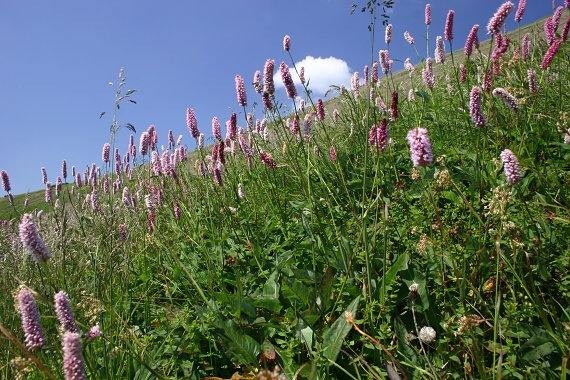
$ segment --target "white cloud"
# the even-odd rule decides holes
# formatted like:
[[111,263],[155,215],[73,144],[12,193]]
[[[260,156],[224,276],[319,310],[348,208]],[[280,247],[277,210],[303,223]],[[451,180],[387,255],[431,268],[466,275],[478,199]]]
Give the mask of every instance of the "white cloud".
[[[329,90],[331,85],[350,87],[351,72],[347,63],[343,60],[332,56],[327,58],[308,56],[296,63],[297,70],[304,66],[305,75],[305,79],[309,84],[309,88],[314,94],[323,95]],[[274,76],[274,80],[276,87],[280,88],[284,87],[281,77],[278,71]],[[299,91],[300,80],[293,68],[290,68],[291,75]]]

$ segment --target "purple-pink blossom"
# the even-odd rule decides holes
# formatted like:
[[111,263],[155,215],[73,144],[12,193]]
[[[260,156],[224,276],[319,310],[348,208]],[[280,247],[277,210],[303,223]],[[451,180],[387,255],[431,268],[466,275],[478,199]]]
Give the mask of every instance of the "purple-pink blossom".
[[422,78],[423,82],[429,89],[433,89],[433,88],[435,84],[435,77],[433,71],[432,60],[429,56],[426,60],[424,68],[422,70]]
[[385,43],[389,45],[392,39],[393,32],[393,28],[392,24],[387,24],[385,28]]
[[283,39],[283,49],[288,52],[290,51],[291,39],[292,38],[288,35],[285,35]]
[[444,36],[447,41],[452,41],[453,37],[453,28],[455,11],[453,10],[449,10],[446,18],[444,32]]
[[105,143],[102,148],[102,161],[107,164],[109,163],[110,155],[110,145],[109,143]]
[[436,46],[434,54],[436,64],[437,63],[444,63],[445,59],[445,49],[443,39],[441,36],[437,36],[436,39]]
[[538,92],[538,83],[536,71],[533,69],[528,69],[527,71],[528,87],[530,93],[535,94]]
[[516,22],[520,22],[521,21],[526,9],[526,5],[527,1],[525,0],[519,0],[516,12],[515,13],[515,20]]
[[496,87],[492,92],[492,94],[496,97],[500,98],[504,103],[507,106],[513,110],[517,110],[518,108],[518,103],[515,97],[511,94],[505,89],[500,87]]
[[371,129],[369,130],[368,141],[370,145],[381,151],[385,150],[388,144],[388,123],[386,119],[383,119],[379,125],[372,125]]
[[87,380],[84,360],[83,357],[81,339],[79,333],[68,331],[63,334],[62,342],[63,358],[63,371],[65,380]]
[[263,85],[261,81],[261,74],[260,70],[256,70],[253,78],[252,84],[256,92],[261,93],[262,93],[263,89]]
[[404,38],[407,43],[411,45],[413,45],[415,41],[414,38],[409,31],[405,31],[404,34]]
[[261,150],[260,153],[260,158],[261,160],[269,169],[274,170],[277,166],[277,165],[271,154],[269,152]]
[[[268,94],[268,96],[273,95],[275,90],[273,78],[274,68],[274,60],[271,59],[267,59],[264,66],[263,76],[264,80],[264,85],[263,89],[264,93]],[[270,107],[266,108],[270,109]]]
[[60,291],[54,295],[54,307],[56,314],[58,320],[60,325],[63,332],[67,331],[72,332],[78,332],[77,324],[76,323],[75,318],[68,295],[64,291]]
[[200,132],[198,128],[198,125],[194,109],[190,108],[187,108],[186,113],[186,125],[192,137],[197,140],[199,136]]
[[24,343],[29,350],[34,350],[40,348],[44,345],[45,341],[41,324],[39,311],[33,294],[31,290],[24,286],[20,286],[15,297],[15,305],[21,319],[21,323],[25,338]]
[[562,43],[562,39],[557,39],[553,41],[553,42],[549,47],[547,51],[543,57],[543,59],[540,66],[542,70],[546,70],[551,64]]
[[511,11],[514,5],[511,1],[507,1],[501,5],[490,19],[487,25],[487,34],[494,34],[499,33],[501,28],[503,25],[508,15]]
[[7,172],[1,169],[0,174],[3,188],[6,193],[10,193],[11,189],[10,181],[9,176]]
[[508,149],[504,149],[500,154],[501,161],[503,162],[504,172],[507,179],[507,184],[512,185],[519,181],[521,177],[521,174],[518,160],[512,151]]
[[245,87],[244,81],[241,75],[236,75],[235,77],[235,81],[236,95],[238,103],[240,106],[244,107],[247,105],[247,101]]
[[474,47],[478,48],[479,46],[478,34],[479,26],[480,25],[476,24],[474,25],[473,25],[469,33],[465,43],[464,50],[465,55],[466,55],[469,59],[471,55]]
[[287,93],[288,97],[294,100],[297,95],[297,92],[287,64],[283,61],[280,66],[280,74]]
[[212,120],[211,124],[212,126],[212,133],[215,139],[219,140],[220,141],[222,140],[221,131],[221,126],[218,117],[213,117]]
[[316,107],[317,111],[317,116],[318,120],[323,121],[325,118],[325,111],[324,104],[322,99],[318,99]]
[[426,166],[432,163],[433,159],[431,143],[428,136],[427,129],[419,127],[411,130],[407,133],[407,139],[410,149],[410,153],[412,162],[414,167],[421,166]]
[[474,86],[470,93],[470,99],[469,106],[470,116],[472,120],[476,126],[481,127],[485,125],[486,121],[482,111],[482,91],[480,87]]
[[431,6],[429,3],[425,5],[424,17],[424,21],[425,25],[430,25],[432,20],[432,13]]

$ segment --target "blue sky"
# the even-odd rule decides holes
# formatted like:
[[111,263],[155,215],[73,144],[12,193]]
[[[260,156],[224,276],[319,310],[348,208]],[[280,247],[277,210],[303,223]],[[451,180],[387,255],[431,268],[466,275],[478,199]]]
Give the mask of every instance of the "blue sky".
[[[185,127],[185,110],[189,105],[196,110],[200,129],[209,136],[211,117],[218,116],[223,123],[233,111],[238,111],[234,87],[234,75],[241,74],[249,84],[256,69],[262,69],[266,58],[274,58],[277,65],[286,58],[282,49],[282,37],[291,34],[293,58],[298,62],[308,56],[325,58],[334,57],[346,62],[346,71],[333,69],[323,81],[341,81],[370,61],[370,35],[367,29],[369,18],[364,14],[350,15],[351,0],[297,0],[282,2],[263,0],[233,1],[210,1],[90,0],[3,0],[0,4],[0,167],[9,173],[14,194],[42,188],[40,167],[46,167],[52,184],[59,173],[62,158],[82,170],[92,162],[101,163],[101,147],[108,139],[109,118],[99,119],[99,112],[112,110],[114,93],[108,82],[115,82],[120,68],[125,66],[128,86],[138,90],[135,98],[139,104],[125,106],[119,115],[120,120],[132,122],[139,133],[153,122],[159,131],[160,142],[164,142],[169,128],[184,136],[184,141],[193,148],[194,144]],[[454,49],[462,47],[469,29],[475,22],[481,25],[480,38],[484,39],[484,26],[501,1],[490,0],[470,1],[437,0],[432,2],[433,18],[430,35],[442,34],[447,9],[456,9]],[[419,41],[424,35],[423,13],[425,2],[416,0],[397,0],[390,21],[394,26],[394,42],[391,51],[393,59],[414,58],[415,52],[403,42],[402,33],[408,29]],[[530,0],[523,24],[548,15],[553,9],[550,1]],[[124,129],[118,136],[119,147],[125,151],[129,132]],[[379,26],[375,51],[384,47],[383,28]],[[261,101],[248,85],[248,103]],[[513,29],[515,25],[511,14],[506,28]]]

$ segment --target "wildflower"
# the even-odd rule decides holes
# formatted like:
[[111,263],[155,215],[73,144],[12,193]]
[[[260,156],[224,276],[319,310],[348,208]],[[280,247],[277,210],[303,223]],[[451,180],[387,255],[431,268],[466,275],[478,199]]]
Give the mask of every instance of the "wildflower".
[[280,72],[282,80],[289,98],[293,99],[297,96],[297,92],[288,67],[285,62],[282,62],[280,66]]
[[[274,65],[274,60],[270,59],[268,59],[265,64],[264,67],[264,73],[263,71],[264,77],[264,85],[263,89],[264,93],[268,94],[268,96],[273,95],[275,90],[273,79]],[[270,107],[266,108],[270,109]]]
[[538,88],[536,71],[533,69],[528,69],[527,71],[528,85],[529,90],[532,94],[536,94],[538,92]]
[[68,331],[64,333],[62,340],[63,358],[63,371],[65,380],[83,380],[87,379],[82,352],[82,347],[79,333]]
[[495,44],[492,52],[492,56],[491,57],[493,61],[498,61],[505,53],[508,49],[509,43],[510,45],[510,40],[508,37],[504,36],[503,37],[500,33],[496,33],[498,34],[495,34]]
[[390,58],[389,51],[387,50],[380,50],[379,53],[379,59],[382,69],[383,73],[386,74],[391,70],[392,62]]
[[110,151],[110,145],[109,143],[105,143],[102,148],[102,161],[106,163],[107,164],[109,163]]
[[378,62],[375,61],[372,66],[372,74],[371,72],[372,83],[374,83],[378,82]]
[[245,88],[244,81],[241,75],[236,75],[235,78],[235,83],[236,93],[238,104],[239,104],[243,107],[247,106],[247,102]]
[[78,332],[74,314],[67,293],[60,291],[54,295],[54,308],[59,322],[63,332],[69,331],[70,332]]
[[512,151],[508,149],[506,149],[501,152],[500,157],[504,167],[504,172],[507,179],[507,183],[511,186],[520,180],[521,176],[518,160]]
[[161,161],[159,157],[158,152],[154,151],[153,151],[151,155],[151,169],[154,175],[158,175],[162,172],[162,168]]
[[373,125],[369,132],[369,136],[368,140],[369,144],[381,151],[385,150],[388,144],[388,123],[386,119],[383,119],[379,125]]
[[566,144],[570,144],[570,128],[566,130],[566,132],[564,136],[564,143]]
[[317,116],[318,120],[323,121],[325,118],[325,111],[324,104],[322,99],[318,99],[316,107],[317,111]]
[[514,110],[518,110],[518,104],[516,98],[503,88],[498,87],[493,90],[492,94],[497,97],[501,99],[505,104],[505,105]]
[[423,343],[432,343],[436,338],[436,334],[435,330],[431,327],[427,326],[425,326],[420,329],[418,337]]
[[432,60],[429,56],[425,61],[425,66],[422,70],[422,78],[423,82],[429,89],[433,89],[433,88],[435,84],[435,77],[433,73]]
[[152,124],[150,124],[147,130],[149,138],[149,148],[152,150],[156,150],[157,143],[158,139],[158,136],[156,131],[156,127]]
[[301,83],[304,84],[305,84],[305,70],[304,66],[302,66],[299,71],[299,78]]
[[82,180],[81,173],[76,173],[75,180],[75,184],[78,188],[82,187]]
[[392,94],[390,108],[390,116],[391,120],[396,120],[398,116],[398,93],[397,91],[393,91]]
[[66,160],[63,160],[61,166],[61,175],[66,181],[68,173],[67,172],[67,164]]
[[85,339],[89,341],[92,341],[98,338],[102,335],[99,323],[97,323],[91,327],[85,335]]
[[261,93],[262,93],[263,89],[263,86],[261,82],[261,72],[258,70],[256,70],[254,74],[253,80],[252,84],[256,92]]
[[194,139],[197,139],[200,133],[198,129],[197,119],[196,118],[194,109],[190,108],[187,108],[186,113],[186,125],[191,135]]
[[10,193],[11,189],[10,180],[7,172],[1,169],[0,174],[3,188],[6,193]]
[[511,11],[513,7],[513,3],[511,1],[507,1],[501,5],[490,19],[487,26],[487,34],[494,34],[499,33],[502,26],[508,15]]
[[540,66],[542,70],[546,70],[551,64],[562,43],[562,39],[556,39],[549,47],[547,51],[543,57],[543,59]]
[[47,182],[45,185],[44,197],[46,203],[50,203],[52,200],[52,187],[50,182]]
[[358,94],[360,83],[359,77],[359,73],[358,72],[354,72],[351,78],[351,90],[353,93],[355,98],[358,98]]
[[393,28],[392,24],[388,24],[385,28],[385,42],[386,44],[390,44],[391,40],[392,40]]
[[96,189],[93,189],[92,193],[90,195],[90,199],[91,207],[94,212],[96,212],[100,211],[100,206],[98,194]]
[[295,115],[290,121],[288,124],[291,133],[296,136],[299,135],[300,131],[300,123],[298,115]]
[[222,186],[223,183],[222,178],[222,169],[223,167],[221,163],[219,161],[215,166],[213,172],[213,177],[214,181],[217,185]]
[[288,52],[290,51],[291,37],[289,35],[285,35],[283,39],[283,49]]
[[413,45],[415,41],[413,36],[411,35],[409,31],[405,31],[404,34],[404,38],[407,43],[411,45]]
[[428,2],[425,7],[424,18],[425,25],[428,26],[430,25],[432,20],[432,15],[431,6]]
[[436,64],[437,63],[444,63],[445,59],[445,49],[443,41],[443,39],[441,36],[437,36],[436,39],[436,46],[434,54]]
[[229,119],[226,123],[227,133],[229,139],[231,140],[235,140],[237,136],[237,114],[233,112]]
[[474,86],[470,93],[470,100],[469,105],[470,115],[472,120],[476,126],[481,127],[485,125],[486,121],[483,115],[482,110],[482,92],[480,87]]
[[337,154],[336,149],[334,146],[330,146],[329,151],[329,158],[332,162],[336,162],[337,158]]
[[273,103],[269,94],[270,93],[264,92],[263,91],[262,98],[263,102],[266,109],[269,110],[273,110]]
[[483,87],[482,85],[483,90],[488,91],[490,90],[492,85],[493,79],[493,74],[491,70],[489,69],[485,71],[483,79]]
[[15,296],[15,305],[21,319],[22,329],[24,333],[26,347],[30,350],[34,350],[40,348],[44,345],[45,341],[40,320],[40,316],[34,296],[31,290],[24,286],[20,286]]
[[62,180],[62,179],[59,175],[56,180],[55,191],[56,189],[56,196],[59,196],[60,191],[61,193],[63,183]]
[[409,57],[405,59],[404,64],[404,69],[409,72],[413,72],[414,68],[413,63],[412,65],[411,60]]
[[148,134],[148,132],[144,131],[141,134],[139,144],[139,149],[140,153],[144,156],[147,155],[150,143],[150,138]]
[[515,13],[515,20],[516,22],[520,22],[521,21],[525,11],[526,7],[526,0],[519,0],[516,12]]
[[463,62],[462,64],[461,62],[459,71],[460,73],[460,82],[464,84],[467,78],[467,68]]
[[415,101],[415,92],[413,88],[410,88],[408,92],[408,98],[407,96],[408,102],[412,102]]
[[48,181],[47,172],[45,168],[46,167],[42,167],[41,169],[43,184],[45,185]]
[[240,132],[238,133],[239,137],[238,139],[240,147],[241,150],[246,157],[246,158],[250,158],[253,157],[254,153],[252,149],[248,144],[245,139],[245,137],[243,132],[240,128]]
[[431,164],[433,160],[432,149],[431,143],[428,136],[427,131],[425,128],[418,127],[413,129],[408,132],[407,136],[407,140],[410,147],[410,152],[412,161],[414,167],[421,166],[425,166]]
[[271,153],[261,150],[260,153],[260,158],[261,160],[269,169],[274,170],[277,166],[277,165],[271,154]]
[[447,14],[444,31],[444,36],[447,41],[451,42],[453,38],[453,27],[455,11],[453,10],[449,10]]
[[464,52],[468,59],[471,55],[473,51],[473,47],[474,47],[478,48],[479,46],[478,34],[479,26],[480,25],[477,24],[473,25],[470,31],[466,40],[464,48]]
[[417,295],[419,291],[419,284],[415,282],[413,282],[409,287],[409,292],[410,296],[415,298]]
[[367,83],[368,83],[369,79],[369,69],[368,65],[365,65],[363,69],[364,78],[364,82]]

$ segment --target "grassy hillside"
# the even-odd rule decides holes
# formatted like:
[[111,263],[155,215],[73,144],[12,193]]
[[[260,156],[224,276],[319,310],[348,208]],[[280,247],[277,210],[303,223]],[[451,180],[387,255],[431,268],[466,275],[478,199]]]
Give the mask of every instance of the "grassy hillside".
[[[563,41],[548,67],[542,67],[549,48],[536,24],[528,57],[521,53],[519,42],[526,31],[513,32],[509,47],[492,65],[487,56],[491,46],[486,44],[466,62],[467,78],[459,80],[448,56],[445,64],[435,64],[433,89],[422,79],[421,68],[388,76],[370,91],[368,85],[358,91],[345,90],[326,105],[322,119],[308,111],[301,115],[298,131],[276,112],[267,109],[268,134],[244,131],[186,158],[178,146],[165,153],[155,151],[153,164],[139,165],[135,171],[99,177],[79,189],[62,191],[66,201],[48,203],[44,215],[22,215],[21,198],[16,198],[16,212],[4,205],[0,230],[0,336],[0,378],[60,378],[178,378],[339,379],[426,378],[565,378],[570,356],[570,241],[570,151],[567,109],[570,79],[568,43]],[[535,70],[537,87],[529,86],[528,69]],[[479,109],[471,93],[482,86]],[[43,207],[41,191],[29,207]],[[484,72],[494,69],[491,83],[484,83]],[[376,106],[378,96],[386,102],[387,111]],[[465,59],[460,51],[453,56],[457,65]]]

